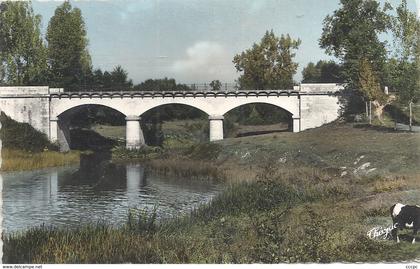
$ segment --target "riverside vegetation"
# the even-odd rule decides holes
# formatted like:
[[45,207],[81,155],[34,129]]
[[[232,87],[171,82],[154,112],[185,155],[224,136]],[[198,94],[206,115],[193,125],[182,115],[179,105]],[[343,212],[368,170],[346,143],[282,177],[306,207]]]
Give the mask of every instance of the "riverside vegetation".
[[19,123],[13,120],[2,112],[0,113],[0,122],[2,126],[0,133],[0,138],[2,142],[2,148],[1,152],[3,161],[1,167],[1,171],[9,171],[30,170],[56,166],[61,166],[76,163],[78,163],[80,159],[80,152],[76,151],[71,151],[67,153],[62,153],[58,152],[58,146],[49,142],[49,141],[45,134],[40,133],[27,123]]
[[[129,212],[126,225],[117,228],[110,223],[100,223],[65,229],[53,227],[37,227],[24,232],[4,236],[4,262],[11,263],[204,263],[353,262],[401,261],[419,259],[420,244],[411,244],[409,239],[398,244],[390,240],[372,240],[367,237],[367,231],[376,226],[386,226],[390,223],[389,208],[394,202],[417,203],[420,193],[419,160],[420,134],[395,132],[391,129],[379,128],[347,123],[335,123],[329,125],[295,134],[283,133],[228,139],[215,143],[205,143],[168,150],[149,150],[140,154],[153,157],[146,164],[161,174],[200,177],[226,182],[226,189],[208,204],[198,208],[186,216],[157,221],[154,212]],[[114,153],[114,159],[131,157],[134,161],[139,155],[135,153],[118,150]]]

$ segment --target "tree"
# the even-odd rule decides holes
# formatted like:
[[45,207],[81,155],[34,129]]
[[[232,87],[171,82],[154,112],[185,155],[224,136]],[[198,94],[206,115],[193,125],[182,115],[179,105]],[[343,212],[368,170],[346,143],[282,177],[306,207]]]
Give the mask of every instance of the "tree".
[[350,87],[356,88],[360,87],[359,78],[359,66],[361,59],[365,59],[372,64],[372,69],[379,74],[379,82],[381,83],[383,78],[381,76],[386,60],[386,42],[379,39],[380,34],[386,32],[390,24],[390,18],[386,11],[392,8],[387,2],[382,9],[379,2],[374,0],[340,0],[342,6],[337,10],[335,10],[332,16],[328,15],[324,20],[323,27],[323,32],[319,42],[321,48],[326,49],[327,54],[333,55],[339,59],[343,66],[343,75]]
[[70,2],[66,1],[56,9],[53,17],[51,18],[48,26],[46,38],[48,42],[48,57],[52,75],[52,82],[53,86],[63,87],[67,90],[73,90],[78,89],[87,83],[87,78],[91,72],[91,59],[88,50],[88,41],[86,34],[85,25],[79,8],[72,8]]
[[235,55],[233,62],[238,72],[244,72],[237,80],[241,88],[254,89],[260,90],[265,89],[280,89],[291,88],[293,85],[293,76],[296,72],[298,64],[292,61],[296,54],[293,51],[298,49],[301,41],[292,39],[289,35],[283,35],[279,38],[271,31],[266,32],[259,44],[255,43],[252,48],[245,51],[240,54]]
[[171,78],[166,78],[166,77],[162,79],[149,79],[141,83],[134,86],[134,90],[139,91],[178,91],[191,90],[187,85],[181,84],[177,84],[175,79]]
[[302,82],[305,83],[343,83],[344,79],[342,73],[342,67],[339,65],[332,61],[327,61],[319,60],[316,65],[311,62],[304,68],[302,72],[303,78]]
[[390,63],[391,84],[399,91],[399,98],[401,102],[409,105],[409,121],[410,131],[412,128],[412,104],[418,102],[420,95],[420,20],[417,18],[415,13],[408,10],[406,0],[403,0],[396,10],[397,15],[392,19],[392,30],[394,37],[395,58]]
[[34,13],[30,2],[17,1],[19,2],[5,1],[0,4],[0,82],[9,85],[35,85],[44,84],[47,74],[46,49],[41,36],[40,28],[41,16]]
[[222,87],[222,83],[218,80],[215,80],[211,81],[209,85],[210,85],[211,89],[214,91],[220,91]]
[[98,69],[95,69],[92,73],[92,77],[91,86],[93,89],[94,90],[102,90],[104,87],[103,76],[104,76],[102,71],[99,67]]
[[320,82],[321,72],[320,68],[317,67],[314,63],[310,62],[309,62],[307,66],[303,69],[302,74],[303,78],[302,82],[305,83],[316,83]]
[[111,86],[113,90],[130,90],[133,85],[132,80],[128,78],[128,72],[125,70],[119,65],[117,65],[110,74],[111,78]]
[[[374,105],[375,115],[379,120],[382,124],[382,118],[384,107],[392,102],[395,98],[393,95],[387,96],[381,89],[377,74],[373,71],[372,64],[366,59],[361,59],[359,72],[359,78],[360,88],[365,98],[365,100],[369,101],[369,108],[372,103]],[[371,124],[371,109],[369,109],[369,121]]]

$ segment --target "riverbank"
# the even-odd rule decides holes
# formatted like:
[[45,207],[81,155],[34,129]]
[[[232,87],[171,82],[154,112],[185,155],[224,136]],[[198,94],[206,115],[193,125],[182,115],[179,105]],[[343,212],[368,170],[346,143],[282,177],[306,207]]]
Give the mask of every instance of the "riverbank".
[[[369,239],[366,234],[372,228],[379,225],[386,226],[390,223],[388,204],[390,200],[404,198],[409,191],[412,203],[419,195],[419,178],[334,178],[327,172],[316,169],[301,168],[294,171],[280,171],[273,167],[267,167],[263,173],[259,175],[257,181],[237,183],[229,186],[210,203],[199,208],[189,215],[172,219],[157,223],[153,212],[142,213],[128,217],[126,225],[119,228],[105,224],[76,227],[72,230],[43,227],[34,229],[4,238],[4,262],[9,263],[234,263],[357,262],[391,262],[417,259],[420,251],[420,244],[412,245],[408,235],[401,235],[404,241],[398,244],[389,240]],[[382,187],[393,181],[402,181],[405,185],[393,188]]]
[[228,182],[234,182],[255,179],[256,174],[260,172],[262,168],[269,164],[273,164],[280,169],[293,169],[303,167],[312,167],[331,172],[338,177],[347,175],[366,176],[400,175],[404,174],[413,175],[420,174],[420,133],[396,132],[391,128],[370,126],[362,124],[336,123],[298,133],[283,132],[264,135],[235,138],[229,138],[213,143],[203,143],[183,146],[179,145],[162,149],[158,148],[147,148],[131,151],[120,148],[113,151],[112,160],[120,162],[130,162],[141,161],[157,173],[170,176],[191,176],[197,178],[201,177]]
[[80,151],[72,151],[65,153],[55,151],[33,152],[24,151],[24,150],[2,148],[1,152],[2,156],[2,164],[0,170],[5,172],[14,171],[21,171],[41,169],[43,168],[61,166],[75,164],[80,162]]
[[27,123],[21,123],[11,119],[4,112],[0,112],[0,122],[1,126],[0,131],[0,137],[2,144],[1,154],[2,162],[0,169],[0,171],[17,171],[32,170],[50,167],[68,165],[80,162],[80,151],[71,151],[67,153],[61,153],[57,144],[51,143],[45,134],[37,130]]
[[240,263],[319,262],[395,262],[419,259],[420,244],[411,245],[411,232],[401,236],[403,242],[398,244],[391,240],[371,239],[367,236],[368,231],[377,226],[388,227],[392,222],[388,211],[393,203],[417,204],[420,196],[420,169],[418,165],[420,158],[420,134],[396,132],[389,129],[350,124],[331,124],[323,127],[295,134],[283,133],[228,139],[215,143],[207,143],[158,153],[148,164],[156,168],[161,167],[162,173],[187,173],[202,164],[216,167],[226,184],[226,189],[209,204],[199,208],[188,215],[156,223],[152,212],[129,218],[125,227],[114,227],[108,224],[78,227],[74,230],[41,227],[22,233],[12,235],[4,239],[4,262],[15,263]]

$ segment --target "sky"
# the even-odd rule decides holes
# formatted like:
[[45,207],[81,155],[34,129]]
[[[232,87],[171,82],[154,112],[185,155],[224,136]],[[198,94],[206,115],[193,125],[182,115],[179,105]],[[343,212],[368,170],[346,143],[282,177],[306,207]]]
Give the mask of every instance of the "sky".
[[[272,29],[276,35],[288,34],[295,39],[299,38],[302,42],[296,54],[295,60],[300,64],[294,79],[299,82],[302,78],[301,71],[311,61],[334,59],[326,55],[324,50],[319,48],[318,41],[321,35],[323,18],[339,8],[339,0],[89,0],[84,1],[71,1],[72,6],[81,9],[86,27],[93,67],[111,71],[115,66],[120,65],[126,70],[135,84],[150,78],[174,78],[181,83],[207,83],[216,79],[228,83],[234,82],[240,74],[236,72],[232,60],[235,55],[251,47],[255,42],[259,42],[266,31]],[[45,35],[49,20],[56,10],[54,9],[64,1],[33,0],[34,13],[42,15],[42,30]],[[409,8],[413,10],[419,10],[420,0],[408,0]],[[389,0],[395,7],[400,0]]]

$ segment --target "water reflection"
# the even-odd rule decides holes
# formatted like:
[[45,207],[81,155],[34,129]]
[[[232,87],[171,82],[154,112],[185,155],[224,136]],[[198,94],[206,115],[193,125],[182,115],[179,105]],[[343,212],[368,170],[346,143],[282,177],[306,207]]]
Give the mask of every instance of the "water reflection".
[[201,203],[207,202],[218,193],[221,187],[215,184],[177,179],[166,179],[146,174],[143,166],[138,164],[122,165],[117,165],[106,162],[90,162],[90,165],[74,166],[70,167],[49,169],[27,172],[3,173],[3,228],[6,233],[44,224],[48,225],[72,227],[79,224],[105,221],[112,224],[119,225],[126,221],[128,209],[132,208],[151,209],[157,206],[157,214],[159,218],[172,216],[187,212]]

